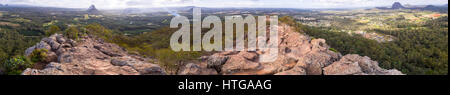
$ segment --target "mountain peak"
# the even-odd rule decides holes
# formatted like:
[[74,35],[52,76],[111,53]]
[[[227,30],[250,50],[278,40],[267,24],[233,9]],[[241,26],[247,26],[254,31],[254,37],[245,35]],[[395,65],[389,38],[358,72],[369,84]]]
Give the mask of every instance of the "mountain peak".
[[392,5],[392,9],[400,9],[405,8],[400,2],[396,2]]
[[96,11],[96,9],[95,5],[92,5],[88,8],[91,9],[95,9]]
[[92,5],[88,8],[87,12],[91,14],[95,14],[99,13],[98,9],[94,6],[96,5]]

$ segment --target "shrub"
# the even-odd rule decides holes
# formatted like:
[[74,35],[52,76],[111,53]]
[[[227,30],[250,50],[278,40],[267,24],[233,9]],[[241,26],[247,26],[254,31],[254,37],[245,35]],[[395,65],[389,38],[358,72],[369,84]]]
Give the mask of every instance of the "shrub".
[[6,74],[11,75],[18,75],[22,73],[22,71],[26,69],[26,68],[30,68],[33,67],[34,63],[30,61],[27,57],[21,56],[13,58],[10,59],[5,61],[1,66]]
[[159,64],[161,65],[168,71],[176,72],[176,69],[178,69],[178,63],[187,61],[192,60],[194,60],[200,57],[203,54],[200,52],[189,52],[185,51],[179,52],[175,52],[170,49],[160,49],[155,51],[155,56],[158,60],[160,62]]
[[61,31],[59,27],[55,25],[51,25],[49,29],[46,31],[45,32],[46,36],[50,36],[60,31]]
[[68,27],[70,28],[66,29],[67,30],[63,33],[65,37],[67,37],[71,39],[78,40],[79,36],[78,38],[79,32],[79,30],[75,27]]
[[2,62],[8,58],[8,55],[2,51],[0,49],[0,62]]
[[284,16],[280,18],[279,17],[279,22],[286,24],[290,26],[295,26],[293,27],[295,31],[300,32],[302,32],[302,29],[306,27],[302,24],[297,22],[293,17],[289,16]]
[[106,41],[111,42],[112,42],[113,36],[112,31],[106,28],[99,24],[95,23],[94,24],[90,24],[84,27],[85,32],[88,34],[96,36]]
[[296,24],[296,23],[295,19],[289,16],[284,16],[280,18],[279,17],[279,21],[289,25],[291,26],[295,26]]
[[46,49],[37,49],[35,50],[28,56],[31,60],[33,62],[40,62],[45,61],[45,60],[47,56],[47,54],[45,54],[49,51]]
[[160,49],[162,50],[158,50],[155,52],[160,65],[165,68],[165,70],[169,72],[173,71],[178,67],[176,66],[178,59],[175,57],[177,57],[175,53],[176,52],[174,52],[169,49]]

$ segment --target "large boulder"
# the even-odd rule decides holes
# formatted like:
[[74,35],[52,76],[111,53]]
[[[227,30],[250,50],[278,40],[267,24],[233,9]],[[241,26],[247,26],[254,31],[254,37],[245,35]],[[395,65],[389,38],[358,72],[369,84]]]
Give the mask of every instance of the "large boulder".
[[378,62],[374,61],[373,61],[368,57],[362,57],[358,55],[352,54],[351,55],[347,55],[343,57],[343,58],[336,62],[335,62],[329,66],[324,68],[324,74],[327,75],[403,75],[402,73],[397,70],[389,70],[383,69],[378,66]]
[[304,68],[300,67],[295,67],[289,70],[274,74],[277,75],[307,75],[306,70]]
[[40,49],[45,49],[51,51],[49,52],[54,51],[55,51],[59,49],[62,45],[62,44],[66,42],[59,42],[55,39],[57,38],[60,37],[58,38],[63,38],[61,34],[56,34],[54,35],[53,35],[47,38],[44,38],[38,43],[36,45],[29,48],[25,51],[25,55],[28,56],[35,50]]
[[130,56],[126,56],[124,57],[112,58],[111,60],[111,64],[115,66],[125,66],[130,67],[136,70],[141,74],[148,75],[165,75],[165,71],[159,65],[147,63],[131,57]]
[[207,63],[207,67],[209,68],[213,68],[219,71],[219,73],[221,69],[223,64],[228,61],[229,57],[224,55],[219,54],[215,54],[215,55],[210,56],[206,58]]
[[261,69],[261,64],[253,61],[256,57],[256,53],[244,52],[239,52],[239,53],[232,55],[228,55],[229,59],[226,61],[220,70],[221,73],[227,75],[236,73],[240,73],[252,71],[259,70]]
[[122,48],[114,44],[104,42],[93,37],[87,36],[83,37],[79,42],[69,39],[64,38],[61,34],[56,34],[44,39],[41,42],[34,46],[26,50],[26,56],[36,49],[48,49],[46,61],[48,65],[47,65],[41,69],[28,68],[21,74],[26,75],[166,75],[165,70],[158,65],[139,60],[144,58],[137,58],[137,56],[128,55],[126,51]]

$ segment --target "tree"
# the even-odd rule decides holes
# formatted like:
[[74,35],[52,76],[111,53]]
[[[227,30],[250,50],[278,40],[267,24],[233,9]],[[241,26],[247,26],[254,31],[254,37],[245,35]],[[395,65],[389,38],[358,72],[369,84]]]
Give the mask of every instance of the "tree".
[[[372,59],[379,62],[381,67],[391,69],[395,68],[402,71],[403,73],[416,75],[429,74],[433,75],[435,74],[444,75],[448,74],[448,17],[443,17],[443,18],[432,20],[423,25],[417,24],[412,24],[407,22],[395,23],[391,26],[401,26],[401,29],[376,29],[370,30],[378,33],[390,35],[397,37],[395,41],[383,43],[379,43],[373,40],[367,39],[359,35],[349,35],[343,32],[334,32],[330,30],[324,30],[327,28],[307,27],[302,28],[305,33],[314,37],[326,39],[328,44],[336,50],[344,54],[358,54],[364,56],[368,56]],[[428,29],[415,29],[410,27],[418,27],[416,26],[425,27]]]
[[85,31],[86,29],[87,34],[93,35],[103,39],[104,40],[111,42],[112,42],[113,38],[113,36],[112,31],[106,28],[99,24],[95,23],[94,24],[90,24],[84,27]]
[[290,26],[293,26],[295,30],[300,32],[301,31],[303,30],[301,29],[305,27],[300,23],[296,23],[298,22],[292,17],[290,16],[284,16],[280,18],[279,17],[279,21],[286,24]]
[[2,51],[0,51],[0,62],[2,62],[7,59],[8,59],[8,54],[7,54]]
[[37,39],[27,38],[15,31],[6,29],[2,29],[1,31],[0,29],[0,44],[1,42],[0,49],[0,62],[2,62],[14,56],[18,55],[22,55],[27,48],[32,46],[36,44],[40,39]]
[[17,56],[19,57],[15,57],[5,61],[1,66],[6,74],[11,75],[18,75],[22,73],[22,71],[26,69],[26,68],[30,68],[35,64],[33,63],[26,57],[22,56]]
[[66,29],[67,30],[63,33],[64,35],[65,36],[71,39],[78,40],[79,36],[79,30],[75,27],[68,27],[70,28]]
[[45,31],[45,35],[48,36],[50,36],[61,31],[61,30],[58,26],[54,25],[51,25],[47,31]]

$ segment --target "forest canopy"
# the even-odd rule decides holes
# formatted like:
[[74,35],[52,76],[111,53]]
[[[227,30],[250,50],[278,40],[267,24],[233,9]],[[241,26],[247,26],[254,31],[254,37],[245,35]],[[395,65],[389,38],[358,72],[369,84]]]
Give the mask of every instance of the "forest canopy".
[[318,38],[322,38],[326,39],[328,44],[342,54],[359,54],[364,56],[368,56],[374,60],[378,61],[381,67],[389,69],[397,69],[407,74],[418,75],[448,75],[448,17],[446,16],[428,22],[422,26],[430,29],[416,29],[408,28],[408,24],[400,24],[396,26],[406,27],[398,30],[380,29],[373,30],[379,33],[388,34],[396,37],[397,39],[392,42],[382,43],[362,37],[361,35],[354,34],[353,36],[343,32],[333,32],[326,29],[315,27],[302,27],[302,31],[308,35]]

